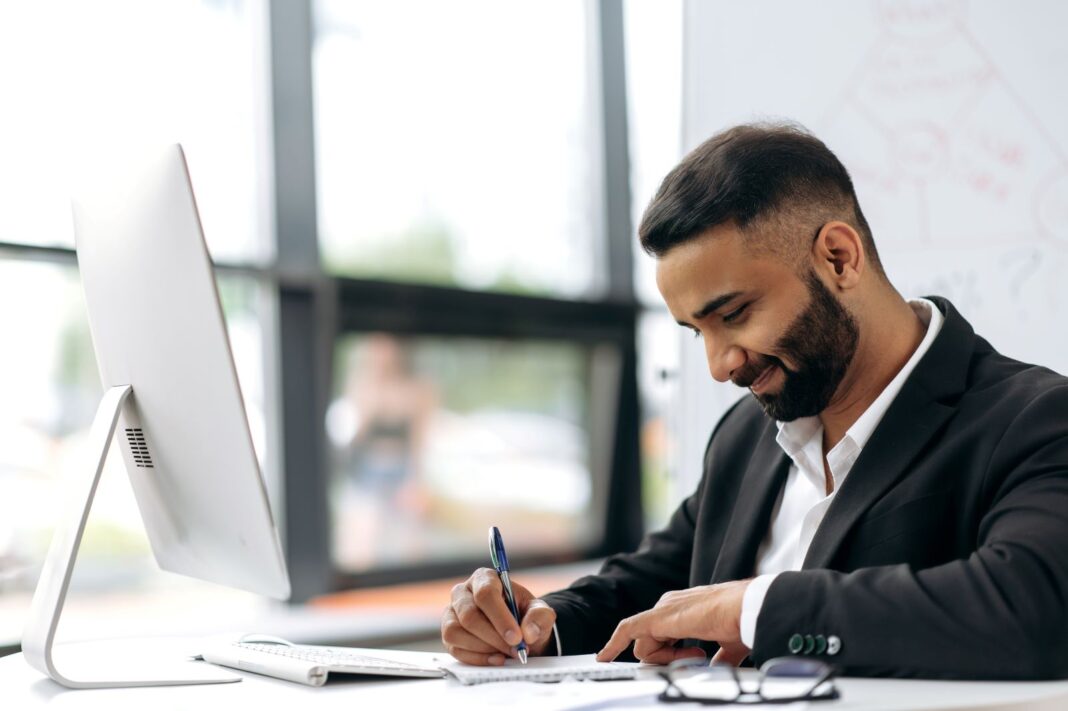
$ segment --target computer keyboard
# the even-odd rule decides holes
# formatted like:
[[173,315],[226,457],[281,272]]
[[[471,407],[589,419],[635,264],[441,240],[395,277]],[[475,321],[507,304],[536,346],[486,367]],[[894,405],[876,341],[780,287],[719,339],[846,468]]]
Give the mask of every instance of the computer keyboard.
[[332,666],[358,667],[364,669],[379,671],[388,670],[402,671],[425,670],[425,668],[412,664],[354,653],[343,648],[304,646],[286,646],[275,644],[251,643],[237,643],[240,648]]
[[201,655],[204,661],[315,686],[323,685],[331,673],[378,675],[409,677],[441,677],[445,674],[435,662],[448,660],[447,655],[406,653],[407,657],[414,655],[425,663],[419,664],[366,654],[364,650],[350,648],[292,644],[280,639],[276,642],[254,641],[240,641],[207,649]]

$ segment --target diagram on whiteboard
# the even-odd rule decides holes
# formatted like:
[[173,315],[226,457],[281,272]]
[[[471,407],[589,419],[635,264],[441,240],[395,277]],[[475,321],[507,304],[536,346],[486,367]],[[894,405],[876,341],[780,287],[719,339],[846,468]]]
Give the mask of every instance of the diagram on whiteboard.
[[[920,245],[959,243],[974,247],[1017,243],[1021,239],[1047,241],[1068,249],[1068,156],[1050,135],[1042,120],[1019,94],[969,30],[965,2],[914,3],[880,2],[874,6],[882,31],[843,92],[842,101],[820,121],[825,129],[852,137],[847,144],[863,147],[844,159],[859,184],[876,188],[863,197],[864,206],[880,224],[892,225],[896,241],[915,240]],[[968,211],[931,209],[935,205],[969,205]]]
[[968,3],[961,0],[916,3],[878,0],[870,5],[879,29],[837,99],[813,128],[832,143],[854,177],[861,203],[878,236],[903,292],[946,294],[964,313],[998,322],[993,331],[1026,351],[1041,351],[1032,327],[1068,305],[1068,297],[1060,276],[1068,267],[1068,154],[1050,131],[1051,117],[1038,115],[969,27]]

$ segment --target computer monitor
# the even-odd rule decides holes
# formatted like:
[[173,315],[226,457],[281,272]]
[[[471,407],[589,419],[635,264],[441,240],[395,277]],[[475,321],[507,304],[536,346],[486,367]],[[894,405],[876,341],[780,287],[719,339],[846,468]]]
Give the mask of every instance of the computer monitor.
[[150,658],[132,644],[129,655],[95,655],[82,644],[66,659],[64,645],[53,645],[82,534],[108,449],[117,441],[156,561],[162,569],[282,599],[290,595],[289,579],[247,421],[212,270],[181,146],[174,145],[94,168],[93,180],[74,196],[73,207],[77,253],[94,348],[105,392],[92,426],[90,456],[78,477],[64,488],[70,497],[47,557],[35,594],[22,647],[28,663],[67,687],[137,686],[234,681],[239,678],[204,664]]

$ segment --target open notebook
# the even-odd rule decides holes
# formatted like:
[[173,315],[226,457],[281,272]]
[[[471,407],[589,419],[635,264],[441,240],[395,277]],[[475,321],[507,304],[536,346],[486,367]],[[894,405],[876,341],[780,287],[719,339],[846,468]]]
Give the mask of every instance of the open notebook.
[[458,662],[442,665],[443,671],[466,685],[498,681],[520,680],[542,682],[552,682],[567,679],[583,679],[602,680],[635,678],[640,664],[621,662],[596,662],[594,654],[553,657],[531,657],[525,665],[514,659],[508,659],[502,667],[483,667],[464,664]]

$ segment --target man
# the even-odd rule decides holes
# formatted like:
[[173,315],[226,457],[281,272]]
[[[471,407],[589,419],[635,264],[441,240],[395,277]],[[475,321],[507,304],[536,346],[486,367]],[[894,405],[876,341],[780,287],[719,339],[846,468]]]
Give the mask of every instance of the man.
[[648,536],[637,552],[608,558],[600,572],[539,600],[514,582],[523,625],[511,619],[494,571],[482,568],[455,589],[442,621],[442,637],[451,654],[473,664],[502,664],[522,635],[533,654],[599,652],[598,659],[611,660],[632,645],[636,658],[655,664],[714,651],[715,659],[734,664],[792,654],[820,657],[855,675],[1028,679],[1068,677],[1068,378],[999,355],[944,298],[903,300],[886,277],[846,169],[822,142],[794,126],[754,125],[733,127],[699,146],[666,177],[638,229],[644,249],[657,257],[657,284],[675,320],[703,340],[711,375],[752,391],[722,418],[708,442],[700,487],[677,509],[666,528]]

